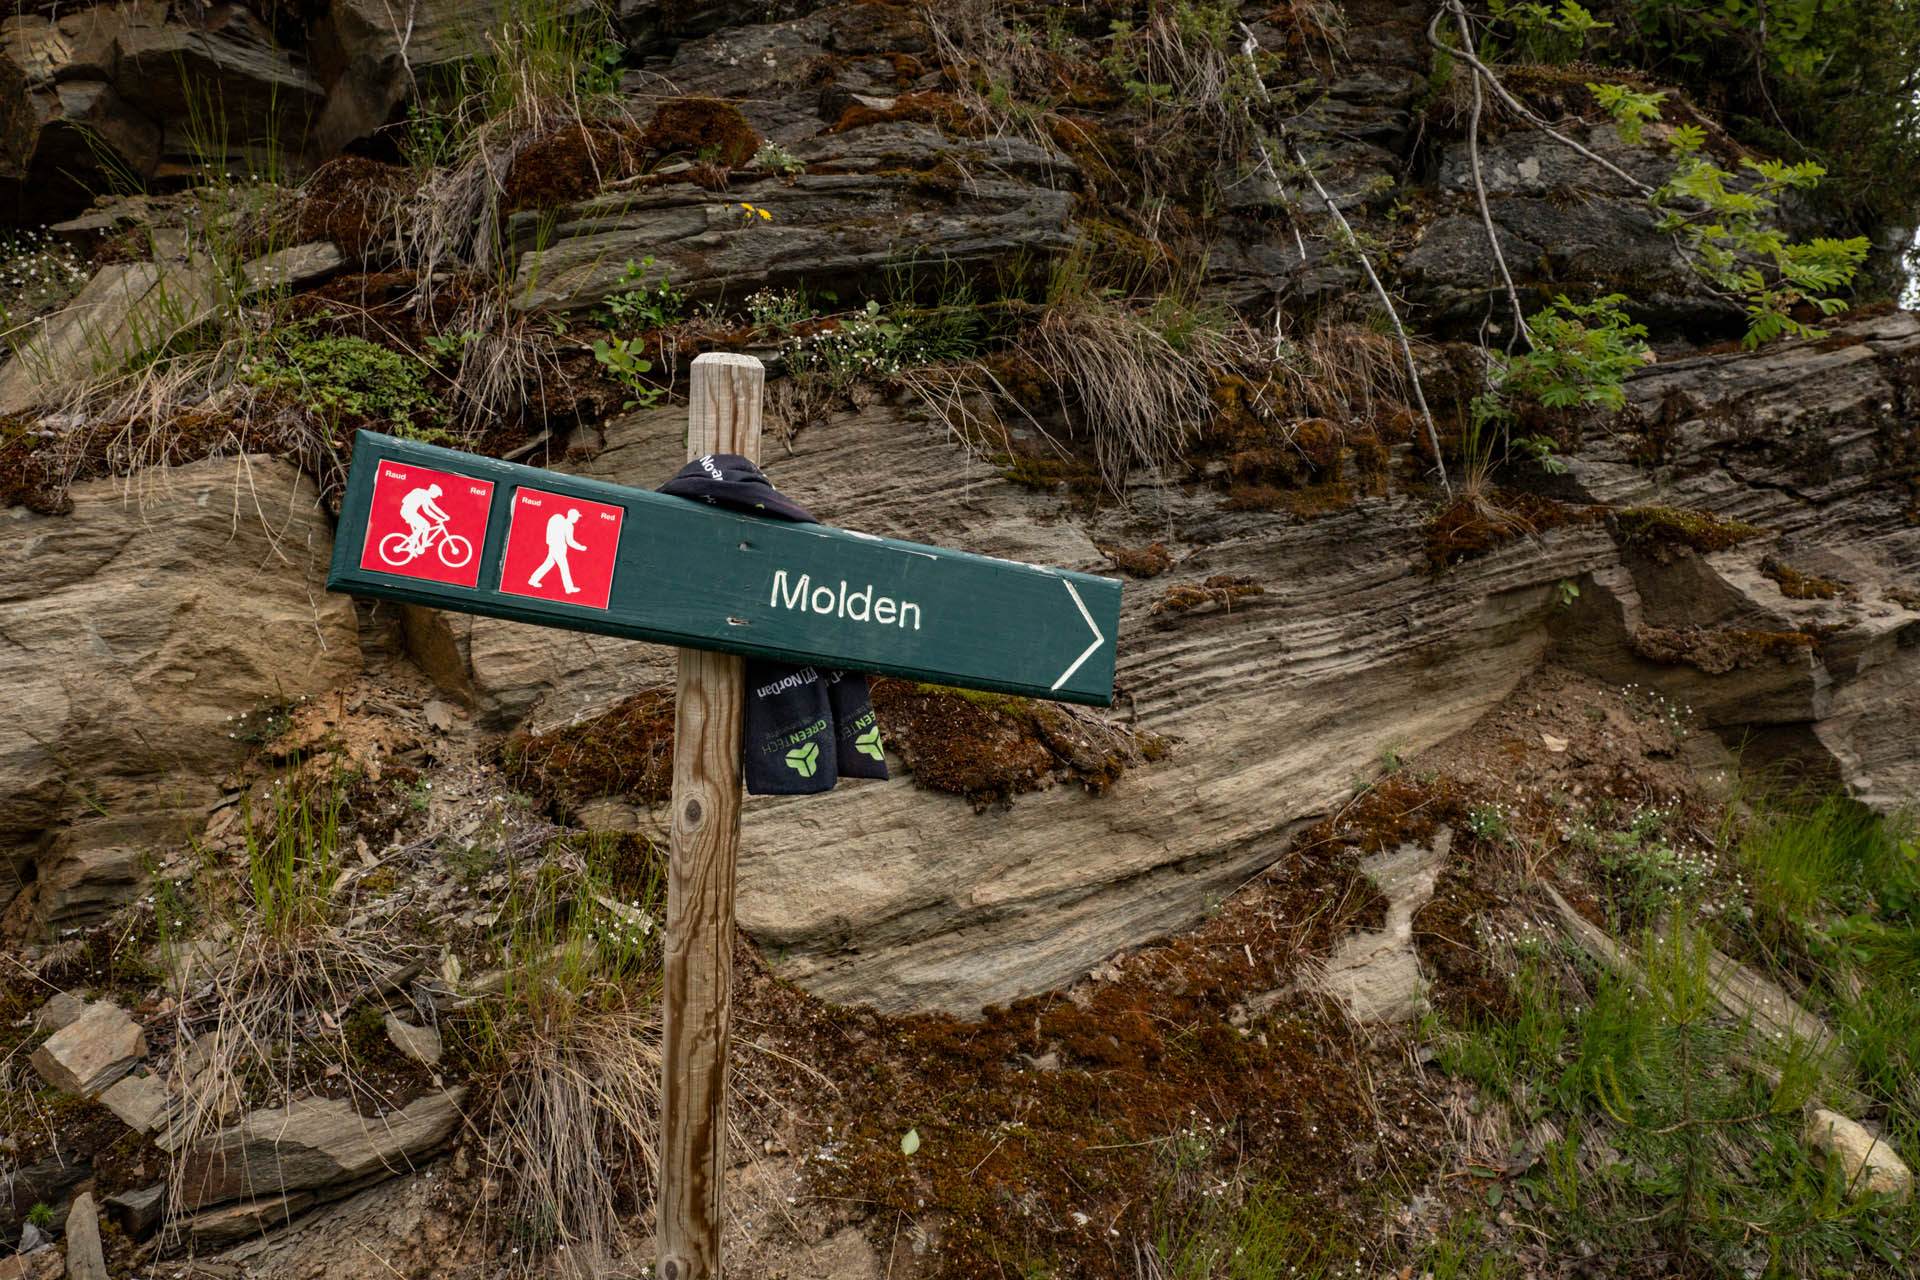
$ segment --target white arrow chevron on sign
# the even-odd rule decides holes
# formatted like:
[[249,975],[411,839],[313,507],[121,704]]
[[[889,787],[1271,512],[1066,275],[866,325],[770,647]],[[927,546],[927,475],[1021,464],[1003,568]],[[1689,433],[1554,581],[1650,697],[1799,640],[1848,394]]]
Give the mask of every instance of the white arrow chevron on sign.
[[1089,645],[1061,674],[1052,684],[1051,689],[1058,690],[1100,647],[1106,640],[1071,581],[1062,581],[1092,633],[1093,639]]

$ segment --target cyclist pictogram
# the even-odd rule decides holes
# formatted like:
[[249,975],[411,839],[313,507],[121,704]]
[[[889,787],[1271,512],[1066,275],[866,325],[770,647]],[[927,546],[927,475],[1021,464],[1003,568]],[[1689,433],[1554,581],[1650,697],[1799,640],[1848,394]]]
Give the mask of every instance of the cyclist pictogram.
[[466,564],[473,554],[473,546],[470,540],[447,530],[448,515],[432,501],[442,495],[441,486],[434,484],[408,493],[401,503],[400,513],[410,526],[408,534],[392,533],[381,539],[378,547],[381,558],[398,568],[425,554],[433,545],[441,562],[456,570]]

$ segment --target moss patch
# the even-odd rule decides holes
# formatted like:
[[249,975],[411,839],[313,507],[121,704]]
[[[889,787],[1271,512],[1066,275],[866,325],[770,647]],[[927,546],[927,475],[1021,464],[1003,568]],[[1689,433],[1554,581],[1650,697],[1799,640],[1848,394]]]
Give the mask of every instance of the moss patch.
[[[910,1274],[978,1280],[1040,1275],[1113,1280],[1137,1278],[1134,1242],[1153,1237],[1156,1208],[1180,1177],[1205,1186],[1280,1184],[1314,1220],[1339,1224],[1350,1257],[1367,1249],[1381,1211],[1380,1180],[1420,1179],[1429,1173],[1443,1133],[1438,1110],[1404,1056],[1372,1045],[1344,1014],[1290,980],[1299,964],[1378,911],[1377,897],[1344,847],[1297,848],[1193,932],[1122,957],[1073,990],[987,1010],[981,1018],[889,1017],[826,1006],[767,980],[742,1001],[744,1017],[782,1030],[781,1052],[820,1073],[795,1083],[820,1099],[834,1130],[811,1135],[829,1154],[809,1164],[810,1189],[834,1203],[858,1202],[880,1251],[889,1251],[897,1224],[926,1229],[936,1243]],[[1268,1013],[1250,1017],[1239,1002],[1250,994],[1284,991]],[[922,1141],[914,1156],[903,1155],[900,1138],[911,1128]]]
[[1221,574],[1209,577],[1200,584],[1179,584],[1169,589],[1151,608],[1151,614],[1183,615],[1217,607],[1229,611],[1235,602],[1265,593],[1264,588],[1251,577]]
[[1431,980],[1428,994],[1434,1005],[1454,1019],[1465,1021],[1478,1017],[1506,1018],[1514,1009],[1511,987],[1505,976],[1493,967],[1479,939],[1478,919],[1491,900],[1466,867],[1451,865],[1436,883],[1434,896],[1412,916],[1414,946]]
[[1248,485],[1236,484],[1229,487],[1223,505],[1228,511],[1285,511],[1301,523],[1336,514],[1352,506],[1354,499],[1353,487],[1339,481],[1296,488],[1286,488],[1256,484]]
[[512,160],[502,186],[502,208],[507,213],[528,209],[546,209],[578,202],[596,194],[604,182],[637,174],[644,149],[641,131],[628,121],[572,123],[546,134],[520,151]]
[[1783,595],[1795,599],[1856,599],[1858,594],[1852,584],[1841,580],[1824,578],[1804,573],[1769,555],[1761,561],[1761,572],[1778,584]]
[[684,97],[662,101],[637,140],[639,146],[658,155],[682,154],[689,159],[714,161],[735,169],[746,165],[763,142],[736,105],[713,97]]
[[1818,646],[1818,637],[1802,632],[1771,632],[1751,630],[1719,630],[1695,627],[1677,628],[1642,626],[1636,630],[1629,643],[1634,653],[1653,662],[1689,665],[1711,676],[1760,665],[1764,661],[1803,662]]
[[1424,527],[1425,554],[1430,570],[1436,574],[1457,563],[1482,556],[1511,541],[1553,529],[1593,522],[1599,518],[1599,508],[1573,506],[1538,495],[1502,489],[1484,497],[1459,497]]
[[1664,563],[1670,562],[1677,547],[1704,553],[1721,551],[1762,534],[1763,530],[1736,520],[1722,520],[1705,513],[1660,506],[1644,506],[1620,510],[1612,515],[1611,526],[1619,545]]
[[1143,548],[1133,549],[1111,544],[1096,544],[1098,549],[1112,560],[1116,566],[1133,577],[1142,579],[1156,576],[1170,568],[1172,563],[1171,557],[1164,543],[1156,541]]
[[847,106],[827,132],[837,134],[887,121],[904,120],[932,124],[949,134],[962,135],[973,131],[969,115],[951,95],[935,91],[924,91],[901,95],[887,108],[878,108],[856,103]]
[[975,695],[887,678],[873,682],[874,703],[886,738],[921,785],[963,795],[979,804],[1001,801],[1048,784],[1055,759],[1039,738],[1020,700],[996,695]]
[[872,681],[872,697],[886,739],[921,786],[963,795],[978,806],[1010,801],[1012,797],[1069,778],[1097,794],[1136,764],[1165,757],[1172,744],[1157,735],[1114,725],[1054,704],[1006,695],[961,690],[882,677]]
[[649,806],[667,803],[671,796],[674,729],[674,697],[669,690],[648,690],[630,697],[602,715],[543,734],[516,733],[500,749],[500,763],[510,783],[553,804],[564,815],[590,799],[613,796]]
[[294,215],[294,229],[299,241],[328,240],[350,259],[365,259],[369,250],[390,240],[395,232],[395,212],[399,199],[416,185],[411,170],[353,155],[341,155],[319,166],[303,185]]

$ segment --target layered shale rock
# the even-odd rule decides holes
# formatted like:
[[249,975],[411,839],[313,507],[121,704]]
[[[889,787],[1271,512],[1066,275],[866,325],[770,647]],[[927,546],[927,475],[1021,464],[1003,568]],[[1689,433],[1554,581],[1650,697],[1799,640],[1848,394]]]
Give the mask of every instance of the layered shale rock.
[[17,913],[50,924],[73,924],[94,917],[134,887],[141,849],[196,828],[216,785],[244,751],[242,716],[334,688],[361,664],[352,603],[323,591],[333,535],[313,484],[287,462],[250,455],[74,485],[71,514],[47,517],[16,507],[0,511],[0,641],[13,656],[0,678],[0,795],[0,902],[11,902],[27,884],[32,891]]
[[[1404,495],[1367,499],[1309,524],[1230,508],[1211,492],[1138,491],[1132,508],[1086,518],[967,461],[938,429],[891,405],[834,417],[804,430],[771,471],[825,521],[875,533],[1080,570],[1115,572],[1098,546],[1162,539],[1173,567],[1125,590],[1117,681],[1122,708],[1177,744],[1168,760],[1133,770],[1099,797],[1060,787],[987,811],[898,781],[747,805],[739,917],[791,978],[836,1001],[962,1012],[1069,981],[1115,950],[1185,924],[1281,852],[1299,826],[1340,802],[1356,767],[1390,744],[1411,753],[1465,728],[1550,652],[1560,662],[1659,691],[1735,741],[1757,728],[1788,735],[1833,764],[1870,801],[1914,793],[1918,614],[1907,604],[1920,534],[1910,522],[1920,322],[1896,313],[1851,324],[1827,341],[1656,365],[1629,383],[1633,410],[1594,433],[1571,467],[1568,497],[1629,509],[1659,499],[1712,521],[1746,520],[1757,533],[1718,553],[1629,537],[1601,516],[1510,541],[1435,576],[1423,552],[1430,502]],[[430,623],[486,722],[554,724],[671,678],[671,651],[485,619]],[[649,489],[679,466],[682,411],[660,409],[615,422],[586,474]],[[1756,633],[1756,655],[1715,674],[1632,647],[1647,626]],[[1852,598],[1793,600],[1758,565],[1775,555],[1846,577]],[[1185,613],[1154,608],[1167,593],[1223,575],[1263,587],[1226,608]],[[1667,464],[1651,472],[1639,460],[1649,431],[1665,442]],[[1581,586],[1576,607],[1561,610],[1562,582]]]

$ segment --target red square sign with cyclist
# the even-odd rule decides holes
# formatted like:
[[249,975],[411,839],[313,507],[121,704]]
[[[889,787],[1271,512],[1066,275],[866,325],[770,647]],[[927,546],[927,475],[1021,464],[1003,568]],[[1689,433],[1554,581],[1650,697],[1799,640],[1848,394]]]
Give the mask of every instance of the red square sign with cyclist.
[[624,508],[524,487],[516,490],[502,566],[501,592],[602,609],[608,608]]
[[493,488],[492,482],[384,460],[377,470],[360,568],[465,587],[476,587]]

